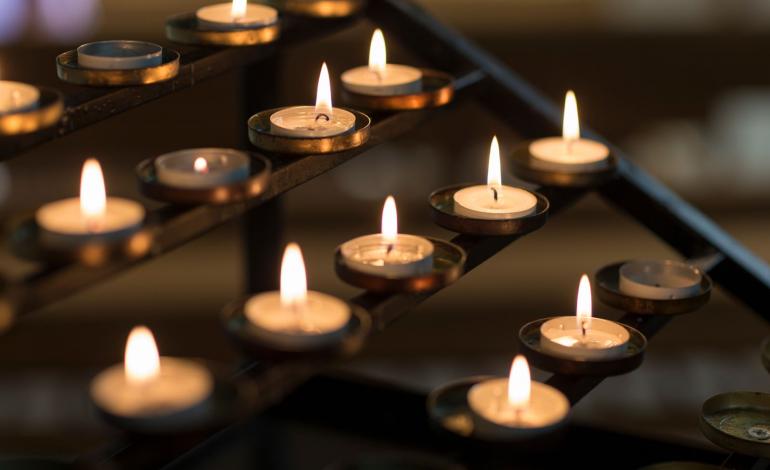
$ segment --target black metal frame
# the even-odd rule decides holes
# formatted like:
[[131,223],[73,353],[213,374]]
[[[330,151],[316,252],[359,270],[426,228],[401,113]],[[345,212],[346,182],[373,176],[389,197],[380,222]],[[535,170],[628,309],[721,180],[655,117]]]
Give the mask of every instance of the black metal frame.
[[[280,218],[280,195],[389,140],[415,129],[424,120],[441,109],[427,110],[374,115],[371,140],[361,147],[331,155],[313,155],[286,161],[273,157],[274,171],[270,187],[263,199],[228,206],[164,207],[149,215],[156,229],[155,250],[140,260],[115,262],[96,269],[74,265],[48,265],[24,279],[7,282],[4,298],[20,317],[152,257],[159,256],[236,217],[244,216],[245,231],[277,245],[280,235],[280,223],[273,232],[260,232],[253,221]],[[561,111],[488,54],[443,25],[408,0],[371,0],[364,14],[385,29],[390,36],[408,40],[411,48],[432,66],[456,75],[457,99],[474,98],[527,139],[556,132]],[[619,160],[619,176],[596,190],[602,197],[642,223],[687,258],[697,258],[716,283],[755,310],[760,315],[770,321],[770,268],[707,218],[613,149]],[[190,48],[183,51],[180,75],[172,81],[139,88],[86,90],[67,98],[66,118],[59,127],[36,135],[0,140],[0,158],[9,158],[33,146],[58,137],[226,71],[243,66],[246,77],[255,63],[274,64],[281,46],[314,38],[353,24],[355,20],[315,21],[288,19],[280,42],[262,47],[222,49]],[[111,468],[158,467],[177,461],[207,443],[215,442],[227,433],[208,434],[168,440],[131,440],[83,457],[85,464],[108,463]],[[251,410],[255,414],[279,402],[301,384],[328,366],[328,361],[301,361],[281,363],[254,362],[235,373],[236,380],[248,380],[262,391]],[[408,294],[380,295],[364,293],[351,301],[371,312],[375,333],[420,304],[433,294]],[[468,251],[467,273],[516,240],[518,236],[488,237],[458,235],[451,241]],[[554,375],[547,382],[563,391],[574,405],[604,378]],[[556,215],[587,193],[589,189],[546,188],[537,189],[551,201],[550,215]],[[652,338],[672,317],[627,315],[620,320]],[[247,284],[249,292],[267,287],[277,278],[251,270]],[[262,254],[247,250],[248,266],[275,265],[256,262]],[[260,98],[245,93],[250,107]],[[351,417],[354,413],[334,413],[335,426],[339,416]],[[434,440],[423,434],[422,439]]]

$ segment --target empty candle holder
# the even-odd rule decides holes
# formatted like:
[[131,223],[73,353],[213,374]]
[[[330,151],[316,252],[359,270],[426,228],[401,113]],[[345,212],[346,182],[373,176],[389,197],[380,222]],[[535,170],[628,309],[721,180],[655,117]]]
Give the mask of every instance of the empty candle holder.
[[351,16],[357,14],[362,11],[366,1],[364,0],[273,0],[272,2],[285,13],[293,15],[310,17],[315,18],[341,18]]
[[707,439],[716,445],[729,451],[762,458],[770,458],[770,394],[758,392],[750,392],[741,391],[720,394],[712,397],[705,401],[702,407],[699,423],[701,431]]
[[5,82],[11,84],[11,88],[4,91],[0,85],[0,94],[7,92],[12,102],[16,85],[31,88],[34,92],[34,98],[22,106],[16,106],[0,107],[0,137],[32,133],[54,126],[60,120],[64,110],[63,94],[55,90],[43,87],[36,87],[16,82]]
[[126,40],[113,40],[89,43],[59,55],[56,60],[58,77],[63,81],[77,85],[98,86],[123,86],[146,85],[169,80],[178,76],[180,53],[149,42]]
[[235,0],[232,4],[228,3],[216,4],[203,7],[197,11],[173,16],[166,21],[166,35],[168,39],[177,43],[199,45],[234,46],[251,46],[272,43],[280,37],[281,26],[277,10],[269,6]]
[[614,263],[601,268],[594,276],[598,298],[607,305],[629,313],[644,315],[677,315],[694,311],[709,301],[712,285],[711,279],[698,268],[681,262],[665,260],[661,261],[630,261]]
[[176,151],[143,161],[135,168],[141,192],[146,196],[157,200],[177,204],[225,204],[243,201],[259,197],[268,188],[272,166],[269,160],[259,155],[227,148],[196,148]]

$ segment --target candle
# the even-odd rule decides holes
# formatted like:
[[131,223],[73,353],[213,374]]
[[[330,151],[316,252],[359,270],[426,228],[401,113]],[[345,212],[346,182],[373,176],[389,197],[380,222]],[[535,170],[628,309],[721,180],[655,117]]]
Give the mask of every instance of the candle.
[[380,29],[375,29],[371,40],[368,66],[357,67],[344,72],[341,77],[342,82],[346,89],[356,93],[381,96],[417,93],[422,90],[422,73],[419,69],[408,66],[387,63],[386,47],[384,37]]
[[498,437],[515,436],[523,431],[545,430],[564,421],[569,411],[569,402],[561,392],[551,386],[531,380],[528,363],[523,356],[517,355],[513,361],[508,379],[501,377],[482,381],[470,388],[467,398],[474,424],[474,434],[491,438]]
[[122,234],[137,229],[141,224],[145,215],[144,208],[139,204],[130,200],[112,197],[107,198],[101,167],[96,159],[91,158],[84,162],[81,177],[80,198],[70,198],[46,204],[38,209],[35,216],[38,225],[43,229],[53,234],[77,238],[98,235],[109,235]]
[[244,307],[245,316],[256,329],[259,335],[272,342],[284,345],[310,346],[337,340],[344,334],[351,320],[351,310],[345,302],[323,293],[307,290],[306,272],[301,250],[297,244],[291,242],[286,248],[283,256],[280,279],[280,291],[260,293],[247,300]]
[[250,160],[248,155],[244,152],[231,149],[219,148],[201,148],[197,149],[187,149],[173,152],[159,156],[154,163],[157,180],[161,183],[170,186],[185,188],[208,188],[235,183],[247,179],[250,171]]
[[576,360],[598,360],[607,359],[623,355],[627,348],[630,335],[627,329],[620,324],[612,321],[592,317],[592,307],[590,283],[587,276],[583,275],[580,280],[575,317],[564,316],[551,319],[543,323],[540,328],[541,338],[540,344],[543,350],[555,355]]
[[77,48],[77,62],[80,67],[88,69],[115,70],[124,70],[154,67],[162,64],[162,46],[150,42],[127,40],[112,40],[108,41],[101,41],[84,44]]
[[100,409],[112,415],[128,418],[150,418],[164,416],[191,408],[203,402],[210,396],[213,389],[213,378],[206,368],[193,361],[168,357],[159,357],[157,347],[151,331],[143,326],[138,326],[131,331],[126,345],[124,363],[115,365],[102,372],[92,380],[90,392],[92,399]]
[[700,270],[685,263],[668,260],[663,261],[633,261],[623,264],[619,270],[619,289],[625,294],[641,298],[660,300],[687,298],[699,293],[702,276]]
[[574,92],[570,90],[566,93],[563,121],[563,137],[551,137],[536,140],[529,145],[529,153],[536,159],[581,170],[590,169],[600,164],[609,157],[610,152],[607,146],[597,141],[581,138],[580,134],[577,104]]
[[225,30],[257,28],[275,23],[278,19],[278,11],[270,6],[250,3],[245,0],[234,0],[230,3],[223,3],[206,6],[201,8],[196,11],[196,16],[199,26],[204,29]]
[[383,207],[381,227],[381,234],[376,234],[359,237],[345,243],[339,248],[346,265],[359,271],[381,276],[394,277],[405,277],[423,274],[430,272],[433,266],[433,244],[428,240],[418,236],[399,234],[397,228],[397,212],[394,197],[388,196]]
[[537,198],[531,193],[523,189],[501,185],[500,152],[496,135],[492,141],[489,156],[487,184],[468,187],[454,193],[455,211],[460,214],[471,218],[490,219],[510,219],[520,217],[534,212],[537,204]]
[[24,83],[4,80],[0,80],[0,114],[15,113],[27,110],[33,107],[38,103],[40,94],[38,88]]
[[355,115],[343,109],[332,107],[331,90],[328,69],[324,61],[319,78],[315,106],[297,106],[282,109],[272,114],[270,118],[272,132],[284,136],[317,138],[333,136],[348,132],[353,129],[355,122]]

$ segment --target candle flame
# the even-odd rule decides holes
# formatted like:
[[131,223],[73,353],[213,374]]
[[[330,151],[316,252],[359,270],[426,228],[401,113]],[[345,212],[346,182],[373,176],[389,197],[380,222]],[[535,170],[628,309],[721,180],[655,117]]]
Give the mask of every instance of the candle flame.
[[381,223],[381,232],[384,239],[390,242],[395,242],[397,238],[398,230],[397,211],[394,197],[389,195],[386,199],[383,207]]
[[326,63],[324,61],[320,74],[318,82],[315,109],[316,114],[324,114],[331,118],[332,112],[332,107],[331,92],[329,74]]
[[384,37],[382,31],[378,28],[373,33],[370,45],[369,60],[369,67],[371,71],[382,73],[386,70],[387,57],[386,48]]
[[196,173],[203,174],[208,173],[208,165],[206,159],[202,157],[197,157],[194,162],[193,166]]
[[513,360],[510,372],[508,386],[508,401],[511,406],[517,409],[521,409],[526,407],[530,401],[531,387],[531,382],[529,366],[525,357],[521,355],[517,355]]
[[563,138],[566,140],[576,140],[580,138],[580,130],[576,97],[573,91],[569,90],[566,94],[565,100],[563,120]]
[[82,169],[80,191],[80,207],[82,215],[89,221],[94,221],[103,217],[106,209],[106,192],[102,170],[98,161],[94,158],[90,158],[85,161]]
[[124,364],[125,375],[127,382],[137,385],[145,384],[157,377],[160,373],[160,362],[158,350],[152,333],[146,326],[138,326],[133,328],[129,335],[125,349]]
[[231,17],[234,19],[239,19],[243,18],[246,14],[247,6],[247,0],[233,0],[231,10]]
[[586,330],[590,329],[592,316],[592,299],[590,282],[587,275],[583,274],[580,280],[577,299],[576,318],[578,329],[586,328]]
[[280,279],[280,299],[283,306],[288,308],[305,304],[307,296],[307,283],[305,266],[302,253],[297,243],[289,243],[285,249],[282,261]]
[[494,136],[491,143],[489,155],[488,166],[487,185],[498,188],[501,186],[501,173],[500,152],[498,140],[496,136]]

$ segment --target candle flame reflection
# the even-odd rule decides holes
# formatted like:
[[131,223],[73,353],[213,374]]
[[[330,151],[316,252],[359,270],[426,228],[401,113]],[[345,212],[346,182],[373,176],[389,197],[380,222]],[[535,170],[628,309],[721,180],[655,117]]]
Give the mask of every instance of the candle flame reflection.
[[370,45],[369,58],[369,69],[375,72],[383,73],[386,67],[387,59],[386,47],[384,37],[382,31],[378,28],[373,33]]
[[566,140],[576,140],[580,138],[580,132],[578,112],[576,97],[573,91],[569,90],[566,95],[565,100],[563,119],[563,138]]
[[129,335],[125,349],[124,364],[125,375],[127,382],[137,385],[145,384],[155,378],[160,374],[160,363],[158,350],[152,333],[146,326],[138,326],[133,328]]
[[490,148],[488,164],[487,185],[492,187],[499,188],[501,185],[501,173],[500,152],[498,140],[495,135],[492,140]]
[[305,305],[307,297],[307,282],[305,266],[302,253],[297,243],[289,243],[286,248],[282,260],[280,279],[280,298],[282,306],[289,308]]
[[587,275],[583,274],[580,280],[577,299],[576,317],[578,329],[590,329],[592,316],[592,299],[590,282]]
[[531,389],[531,382],[529,366],[526,359],[521,355],[517,355],[513,360],[510,372],[508,384],[508,401],[511,406],[517,409],[524,409],[528,404],[530,399]]
[[315,109],[315,113],[318,115],[323,114],[330,118],[332,114],[332,105],[330,83],[328,68],[324,61],[320,74],[318,82]]
[[247,0],[233,0],[231,10],[231,17],[234,19],[240,19],[244,17],[246,13],[247,7]]
[[103,217],[106,207],[106,192],[102,170],[98,161],[94,158],[90,158],[85,161],[82,169],[80,191],[80,207],[82,215],[90,222],[94,222]]
[[395,201],[393,196],[388,196],[383,207],[381,223],[381,233],[384,239],[389,242],[396,242],[398,232],[397,211]]
[[208,173],[208,165],[206,159],[202,157],[197,157],[194,162],[193,166],[196,173],[203,174]]

